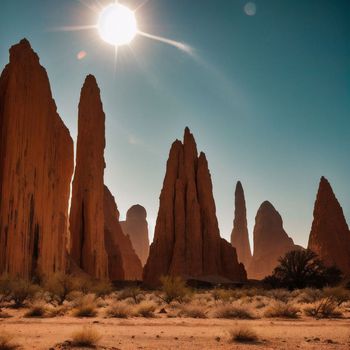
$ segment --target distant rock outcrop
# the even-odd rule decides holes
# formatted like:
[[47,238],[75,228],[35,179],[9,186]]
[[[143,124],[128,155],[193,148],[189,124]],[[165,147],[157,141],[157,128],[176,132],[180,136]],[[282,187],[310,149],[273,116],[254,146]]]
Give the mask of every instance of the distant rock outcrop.
[[320,181],[319,187],[313,213],[314,218],[308,244],[308,248],[315,252],[324,263],[329,266],[336,265],[346,276],[350,276],[350,232],[344,216],[343,211],[333,191],[329,182],[323,176]]
[[105,238],[109,264],[109,276],[111,280],[142,280],[142,264],[133,247],[129,237],[124,235],[119,221],[119,212],[114,197],[106,186],[104,188],[104,204],[105,226]]
[[143,267],[147,260],[149,253],[149,242],[147,217],[147,213],[145,208],[140,205],[133,205],[128,211],[126,217],[126,221],[120,222],[123,231],[125,235],[129,236],[134,249],[136,253],[140,259]]
[[278,259],[283,256],[289,251],[299,248],[287,234],[284,229],[282,219],[280,215],[269,201],[263,202],[258,211],[255,219],[254,236],[254,253],[250,264],[248,268],[248,277],[254,279],[261,279],[272,273],[274,269],[278,264]]
[[185,129],[184,144],[177,140],[173,144],[170,151],[163,187],[160,197],[160,203],[155,232],[154,240],[150,248],[150,254],[144,269],[144,281],[147,286],[157,286],[162,275],[182,276],[186,278],[192,278],[208,276],[216,276],[236,281],[246,281],[246,273],[243,265],[238,263],[236,251],[230,244],[220,237],[210,175],[206,158],[203,152],[198,158],[196,143],[188,128]]
[[100,96],[100,92],[95,77],[88,75],[82,88],[79,106],[78,127],[78,135],[76,157],[76,165],[72,189],[72,194],[70,218],[71,244],[71,254],[72,258],[79,267],[93,277],[103,279],[108,278],[108,258],[105,247],[104,232],[104,173],[105,163],[104,159],[105,137],[105,117]]
[[25,39],[10,49],[10,62],[2,72],[0,80],[0,272],[31,279],[37,273],[47,275],[66,269],[66,242],[68,222],[68,206],[71,178],[73,170],[73,143],[68,130],[57,113],[46,71],[39,63],[39,57],[32,49],[29,42]]
[[235,195],[235,213],[233,225],[233,229],[231,235],[231,242],[232,246],[236,248],[238,259],[239,262],[243,263],[246,268],[248,267],[251,261],[252,257],[249,240],[246,211],[246,206],[243,188],[241,183],[242,182],[238,181],[236,186]]

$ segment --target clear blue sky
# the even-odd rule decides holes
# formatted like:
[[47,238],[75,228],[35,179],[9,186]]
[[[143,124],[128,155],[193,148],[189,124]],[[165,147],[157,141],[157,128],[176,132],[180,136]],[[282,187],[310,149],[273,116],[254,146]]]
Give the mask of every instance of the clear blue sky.
[[[319,179],[323,175],[329,179],[349,221],[350,217],[350,0],[256,0],[244,10],[248,0],[149,0],[137,13],[140,30],[187,43],[195,52],[194,58],[173,47],[140,37],[132,42],[131,47],[121,49],[115,77],[113,48],[101,40],[96,30],[72,32],[54,31],[56,27],[95,24],[98,15],[82,4],[92,4],[95,0],[2,0],[0,15],[0,67],[8,63],[8,47],[27,36],[47,71],[59,112],[76,140],[77,108],[80,91],[85,75],[91,73],[96,76],[100,86],[106,115],[106,164],[105,181],[115,196],[122,218],[131,204],[140,203],[146,207],[153,226],[158,210],[158,200],[165,171],[165,165],[171,143],[182,136],[185,126],[189,126],[196,137],[198,148],[206,153],[209,161],[222,236],[228,239],[232,226],[235,182],[241,180],[245,190],[251,235],[256,211],[263,200],[270,200],[282,215],[286,230],[298,244],[306,245],[312,221],[312,212]],[[134,9],[142,0],[121,2]],[[88,54],[79,61],[76,56],[82,49]]]

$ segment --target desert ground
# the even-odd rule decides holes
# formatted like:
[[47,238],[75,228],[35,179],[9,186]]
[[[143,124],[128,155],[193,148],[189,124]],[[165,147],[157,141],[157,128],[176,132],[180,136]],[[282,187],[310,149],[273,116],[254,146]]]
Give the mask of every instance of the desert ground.
[[23,349],[77,349],[87,347],[99,349],[288,349],[350,349],[350,291],[343,287],[326,288],[322,290],[308,288],[300,290],[289,291],[281,289],[268,290],[261,288],[252,288],[197,290],[191,289],[178,282],[165,284],[159,291],[147,291],[134,286],[118,290],[111,290],[109,285],[91,286],[78,291],[66,277],[44,288],[22,283],[12,284],[12,293],[3,299],[0,314],[0,350]]

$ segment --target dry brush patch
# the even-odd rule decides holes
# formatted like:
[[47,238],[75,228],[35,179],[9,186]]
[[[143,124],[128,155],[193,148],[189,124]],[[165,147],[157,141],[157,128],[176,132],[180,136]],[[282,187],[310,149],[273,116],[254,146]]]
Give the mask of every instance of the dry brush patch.
[[216,318],[237,319],[255,319],[256,317],[252,312],[248,306],[238,305],[228,304],[224,304],[220,306],[219,306],[213,311],[212,315]]
[[300,309],[290,303],[286,303],[278,301],[277,301],[265,310],[265,314],[264,312],[265,317],[272,318],[286,318],[295,319],[299,317],[299,315]]
[[254,329],[250,328],[246,326],[239,326],[229,331],[229,342],[248,343],[254,343],[258,342],[259,339],[257,334]]
[[102,337],[100,333],[91,327],[86,327],[85,325],[82,330],[76,331],[72,334],[72,341],[71,345],[74,347],[94,347],[98,344]]
[[20,345],[14,342],[13,339],[15,337],[9,334],[5,333],[0,335],[0,350],[12,350],[19,349],[20,347]]

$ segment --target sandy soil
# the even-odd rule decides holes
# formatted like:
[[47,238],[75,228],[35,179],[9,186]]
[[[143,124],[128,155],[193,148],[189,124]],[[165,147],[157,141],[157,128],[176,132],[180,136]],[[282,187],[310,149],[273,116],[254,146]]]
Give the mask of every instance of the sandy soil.
[[[91,326],[103,335],[100,342],[101,348],[126,350],[137,349],[177,350],[182,349],[224,349],[251,349],[312,349],[316,350],[329,349],[350,349],[350,319],[326,320],[317,320],[305,318],[298,320],[271,320],[267,319],[242,321],[214,319],[168,318],[163,315],[153,319],[137,318],[131,318],[126,320],[105,318],[90,318],[80,319],[68,316],[42,319],[24,318],[19,313],[11,318],[0,320],[0,333],[6,332],[15,336],[14,340],[26,349],[59,349],[56,345],[70,339],[72,333],[86,325]],[[256,331],[261,341],[255,344],[240,344],[228,342],[228,330],[241,325],[246,325]]]

